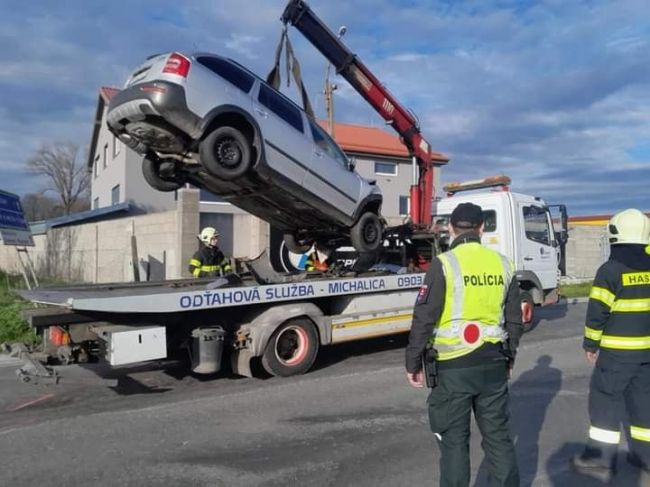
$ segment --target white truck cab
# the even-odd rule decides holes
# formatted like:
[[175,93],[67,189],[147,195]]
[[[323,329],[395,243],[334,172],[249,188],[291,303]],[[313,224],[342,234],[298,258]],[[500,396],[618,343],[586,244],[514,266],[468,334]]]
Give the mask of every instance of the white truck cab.
[[[484,232],[482,236],[482,243],[508,257],[514,262],[517,276],[522,293],[522,301],[541,305],[557,301],[558,295],[557,290],[564,262],[563,251],[566,240],[566,210],[561,206],[562,217],[559,221],[562,225],[562,230],[556,233],[550,208],[541,198],[508,191],[509,178],[488,178],[482,182],[457,183],[452,186],[445,186],[448,196],[434,203],[433,214],[433,225],[443,231],[454,208],[461,203],[470,202],[480,206],[484,213]],[[483,188],[491,186],[500,188],[491,191],[467,192],[465,188]],[[524,315],[533,311],[524,309]]]

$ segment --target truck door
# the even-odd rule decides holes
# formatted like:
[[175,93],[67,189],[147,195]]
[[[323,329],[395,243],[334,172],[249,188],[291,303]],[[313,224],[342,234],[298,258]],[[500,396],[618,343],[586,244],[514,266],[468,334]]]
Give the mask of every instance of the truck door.
[[554,235],[549,212],[544,206],[531,203],[518,202],[518,209],[519,217],[523,231],[518,240],[521,244],[520,254],[522,258],[523,270],[531,271],[538,277],[544,289],[551,289],[557,287],[558,273],[558,250]]

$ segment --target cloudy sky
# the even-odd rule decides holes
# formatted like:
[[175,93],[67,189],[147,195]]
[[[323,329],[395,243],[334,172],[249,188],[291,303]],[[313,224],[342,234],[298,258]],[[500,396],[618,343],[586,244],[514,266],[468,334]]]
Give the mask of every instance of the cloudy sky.
[[[611,213],[631,206],[650,211],[650,1],[550,0],[541,1],[491,0],[310,0],[310,5],[332,30],[346,24],[345,43],[419,119],[424,134],[435,149],[449,155],[452,161],[443,171],[443,182],[473,179],[496,174],[507,174],[513,179],[512,190],[539,195],[549,202],[566,203],[572,215]],[[68,140],[85,147],[89,144],[99,85],[122,86],[129,72],[151,54],[173,50],[204,50],[228,55],[264,77],[270,68],[281,28],[280,18],[285,0],[102,1],[84,0],[0,0],[0,188],[22,194],[37,190],[40,182],[25,173],[25,163],[41,144]],[[317,116],[325,118],[323,87],[326,61],[293,27],[290,33]],[[382,120],[343,79],[337,79],[336,121],[381,126]],[[293,87],[283,90],[294,97]]]

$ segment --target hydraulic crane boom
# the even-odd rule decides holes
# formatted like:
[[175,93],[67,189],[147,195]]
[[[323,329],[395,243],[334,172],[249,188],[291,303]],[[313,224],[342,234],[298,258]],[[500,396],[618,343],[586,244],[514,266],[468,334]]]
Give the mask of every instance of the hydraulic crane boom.
[[283,24],[289,23],[298,29],[332,64],[338,73],[350,83],[382,117],[390,125],[398,132],[414,160],[414,181],[410,189],[411,209],[410,214],[413,225],[428,226],[431,222],[431,204],[433,196],[433,170],[431,148],[429,143],[422,137],[416,118],[404,108],[369,70],[313,12],[304,0],[289,0],[282,17]]

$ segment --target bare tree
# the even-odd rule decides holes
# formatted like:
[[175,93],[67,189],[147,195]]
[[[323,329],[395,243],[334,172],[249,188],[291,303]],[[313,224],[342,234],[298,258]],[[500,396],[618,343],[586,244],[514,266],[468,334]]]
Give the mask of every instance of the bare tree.
[[87,199],[90,186],[90,176],[80,155],[78,146],[70,142],[64,143],[58,142],[53,144],[43,145],[27,163],[30,172],[37,175],[44,176],[48,179],[46,187],[42,189],[43,193],[50,191],[55,193],[60,201],[63,213],[67,215],[74,211],[82,200]]
[[59,205],[58,199],[53,197],[48,196],[41,193],[28,193],[21,197],[23,212],[27,221],[31,222],[35,221],[44,220],[62,215],[63,211]]

